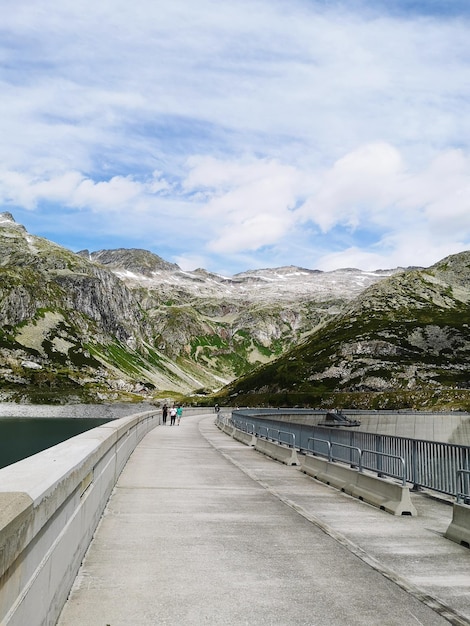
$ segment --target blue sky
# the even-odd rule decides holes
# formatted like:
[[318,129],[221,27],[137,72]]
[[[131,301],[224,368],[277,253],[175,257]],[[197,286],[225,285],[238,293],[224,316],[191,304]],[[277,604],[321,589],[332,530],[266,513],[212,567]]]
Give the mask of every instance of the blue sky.
[[428,266],[450,254],[470,249],[470,7],[469,1],[358,0],[338,1],[314,0],[178,0],[92,1],[18,0],[5,11],[0,25],[0,210],[7,210],[30,231],[76,251],[84,249],[145,248],[189,270],[199,267],[226,274],[262,267],[293,265],[326,270],[342,267],[373,269],[413,265]]

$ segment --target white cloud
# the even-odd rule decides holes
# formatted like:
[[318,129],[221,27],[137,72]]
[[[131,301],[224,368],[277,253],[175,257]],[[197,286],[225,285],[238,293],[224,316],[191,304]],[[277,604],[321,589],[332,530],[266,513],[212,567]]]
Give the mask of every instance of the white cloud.
[[[56,209],[55,234],[83,223],[84,215],[92,215],[97,231],[121,233],[122,245],[132,236],[132,247],[154,240],[174,257],[242,270],[240,263],[302,263],[302,254],[308,254],[309,265],[334,263],[392,265],[416,264],[470,246],[470,145],[469,20],[429,14],[422,17],[417,10],[386,13],[376,2],[328,3],[303,0],[281,3],[262,0],[227,2],[176,0],[168,4],[139,0],[139,6],[109,0],[73,2],[21,0],[5,11],[0,28],[0,53],[3,63],[0,75],[0,202],[49,216]],[[76,247],[89,247],[86,240]]]
[[326,255],[321,261],[324,265],[342,261],[362,267],[404,265],[436,261],[436,253],[462,250],[470,241],[470,159],[458,151],[439,155],[422,170],[412,170],[396,147],[383,143],[362,146],[338,160],[330,169],[301,171],[277,162],[220,162],[213,159],[193,159],[191,172],[185,182],[186,189],[200,191],[206,203],[200,213],[210,220],[209,232],[215,235],[209,239],[208,248],[218,252],[232,253],[275,245],[290,238],[295,230],[309,224],[316,226],[326,235],[344,227],[359,242],[363,230],[376,234],[366,247],[346,246],[344,251]]
[[201,217],[209,222],[212,236],[208,243],[208,249],[217,252],[229,254],[243,250],[253,250],[275,243],[288,234],[295,219],[292,210],[297,202],[296,189],[300,179],[299,173],[293,167],[283,165],[276,161],[254,160],[239,162],[218,161],[213,158],[192,158],[189,163],[191,170],[184,184],[186,190],[200,190],[208,199],[200,213]]
[[323,172],[318,183],[318,190],[305,203],[299,213],[303,219],[314,221],[324,233],[339,223],[345,224],[353,228],[358,227],[365,220],[376,223],[386,220],[403,167],[401,155],[396,148],[384,143],[365,145],[342,157],[328,170]]
[[115,209],[121,207],[132,206],[142,193],[142,186],[134,181],[129,177],[120,177],[118,176],[106,181],[96,183],[88,179],[81,182],[79,186],[75,189],[71,202],[71,206],[82,207],[89,207],[95,210],[103,209]]

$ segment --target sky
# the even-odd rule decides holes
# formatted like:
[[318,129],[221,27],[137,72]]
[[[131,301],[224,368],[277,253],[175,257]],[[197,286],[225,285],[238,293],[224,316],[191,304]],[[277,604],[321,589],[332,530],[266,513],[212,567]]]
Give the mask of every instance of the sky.
[[9,211],[30,233],[47,238],[74,251],[131,248],[147,249],[187,270],[202,268],[229,276],[250,269],[291,265],[327,271],[347,267],[369,270],[431,265],[448,255],[470,249],[470,4],[469,0],[172,0],[60,0],[0,0],[3,7],[0,31],[0,211]]

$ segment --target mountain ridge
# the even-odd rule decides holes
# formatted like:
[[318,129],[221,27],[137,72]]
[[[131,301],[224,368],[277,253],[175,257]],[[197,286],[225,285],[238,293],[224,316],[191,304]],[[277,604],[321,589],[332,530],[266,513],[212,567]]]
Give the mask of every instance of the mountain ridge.
[[457,406],[469,407],[470,374],[468,364],[470,356],[470,251],[444,258],[429,268],[411,270],[404,275],[396,274],[365,289],[358,297],[346,304],[341,312],[286,355],[231,384],[225,393],[246,403],[263,402],[268,397],[291,395],[290,401],[322,402],[374,408],[441,406],[449,402],[451,395]]
[[[470,253],[449,256],[430,268],[400,268],[367,272],[348,267],[328,272],[291,266],[248,270],[228,278],[202,269],[186,271],[151,252],[134,248],[76,253],[29,233],[8,213],[0,213],[0,244],[4,253],[0,265],[0,375],[0,399],[19,401],[93,401],[192,396],[200,400],[217,392],[222,402],[234,397],[270,403],[282,396],[288,403],[331,401],[331,394],[357,394],[378,394],[430,385],[435,390],[466,386],[467,330],[470,275]],[[456,353],[447,366],[437,362],[453,348]]]

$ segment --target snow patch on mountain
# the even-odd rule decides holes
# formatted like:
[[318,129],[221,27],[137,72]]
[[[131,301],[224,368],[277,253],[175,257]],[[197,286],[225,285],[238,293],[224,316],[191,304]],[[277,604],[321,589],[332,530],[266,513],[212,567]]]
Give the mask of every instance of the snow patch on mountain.
[[[105,264],[132,289],[140,286],[159,292],[166,286],[182,290],[187,297],[208,298],[228,298],[250,302],[284,301],[309,299],[322,302],[336,299],[347,300],[353,299],[367,287],[405,269],[401,268],[387,270],[365,271],[354,268],[345,268],[327,272],[293,266],[252,270],[236,274],[230,277],[199,269],[192,271],[184,271],[176,265],[163,261],[159,256],[146,252],[145,265],[140,271],[134,256],[132,271],[124,265],[129,262],[130,257],[123,258],[121,251],[109,250],[91,254],[91,258],[100,263]],[[148,264],[159,264],[159,270],[148,271]]]

